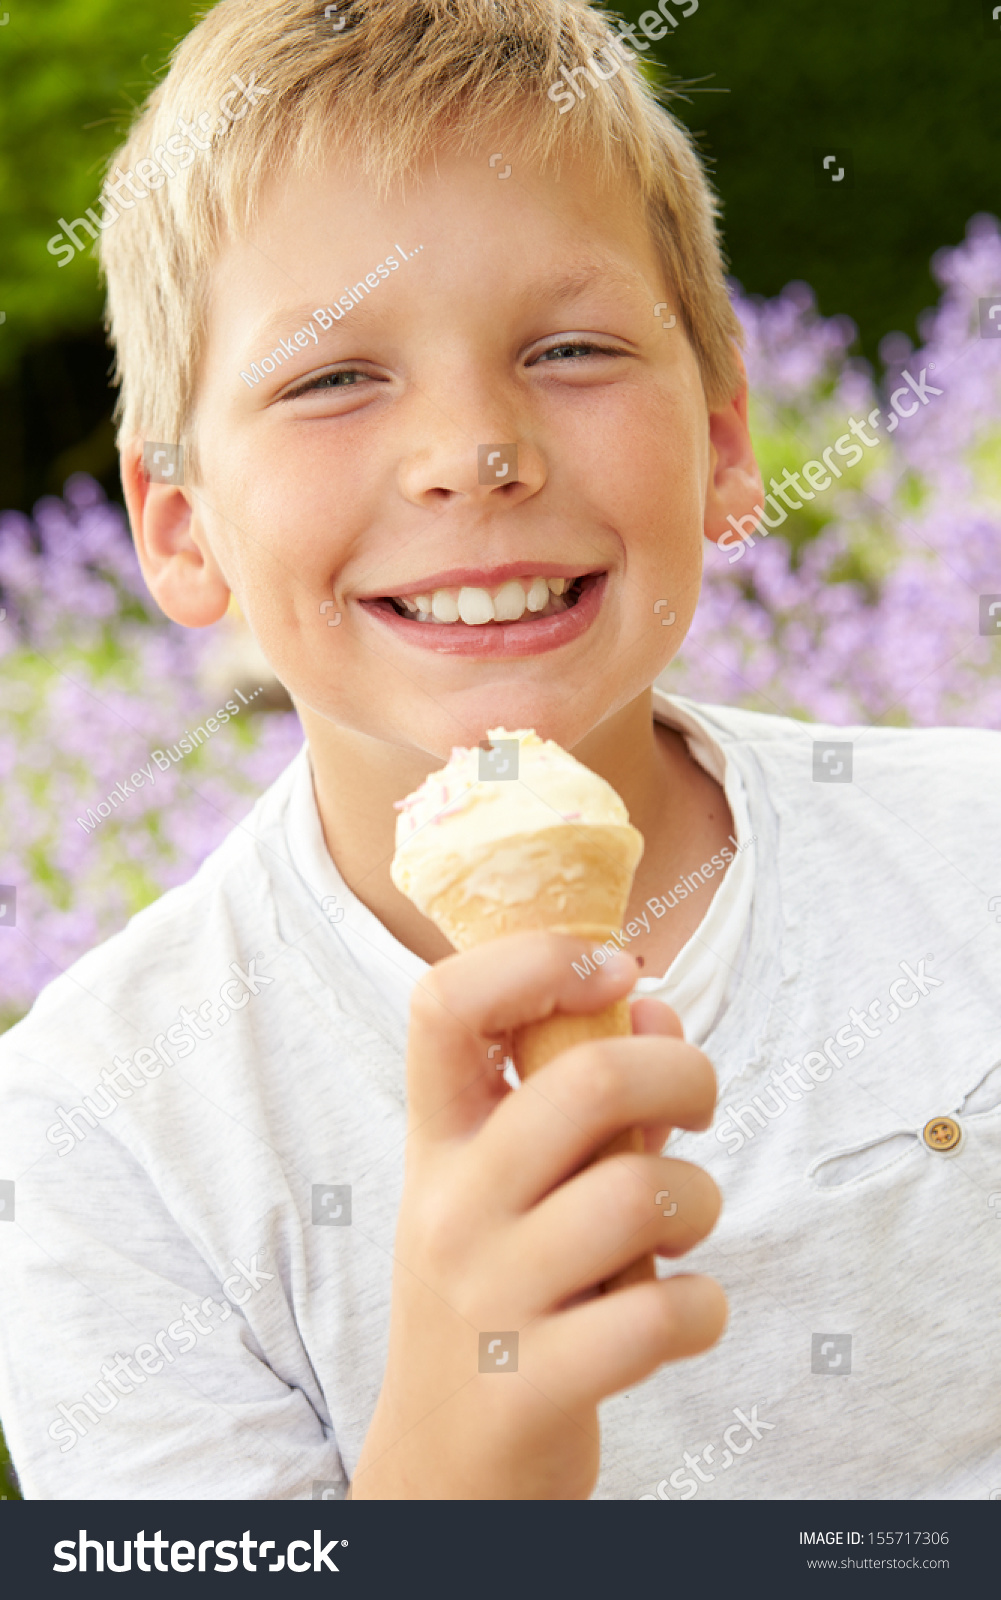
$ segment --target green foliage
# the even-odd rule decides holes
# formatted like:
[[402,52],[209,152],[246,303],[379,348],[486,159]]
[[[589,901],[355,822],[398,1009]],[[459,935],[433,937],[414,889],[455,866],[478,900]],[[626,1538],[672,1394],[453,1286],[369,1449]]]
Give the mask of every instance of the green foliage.
[[126,130],[133,109],[153,87],[170,51],[194,21],[192,0],[148,0],[135,8],[118,0],[52,0],[31,4],[5,0],[10,19],[0,32],[0,307],[7,317],[0,331],[0,377],[10,372],[27,343],[89,326],[100,319],[102,301],[94,260],[84,252],[63,268],[46,249],[47,241],[59,230],[60,215],[71,221],[96,202],[106,159]]
[[12,1465],[7,1447],[2,1432],[0,1432],[0,1499],[13,1500],[21,1500],[20,1494],[16,1491]]
[[[991,7],[976,0],[839,1],[836,6],[817,6],[814,0],[768,0],[768,4],[739,4],[732,0],[702,0],[693,16],[681,18],[682,0],[670,6],[680,22],[673,35],[653,45],[645,60],[657,55],[670,76],[694,83],[688,103],[676,100],[671,107],[697,136],[724,203],[723,225],[733,273],[750,292],[774,296],[789,280],[803,279],[814,288],[823,314],[849,313],[859,325],[866,355],[874,356],[880,337],[897,328],[914,336],[914,319],[938,298],[927,265],[936,248],[960,242],[970,215],[1001,210],[998,154],[1001,144],[1001,26],[989,22]],[[853,158],[854,186],[837,189],[817,183],[818,151],[848,148]],[[623,3],[622,12],[635,21],[646,4]]]

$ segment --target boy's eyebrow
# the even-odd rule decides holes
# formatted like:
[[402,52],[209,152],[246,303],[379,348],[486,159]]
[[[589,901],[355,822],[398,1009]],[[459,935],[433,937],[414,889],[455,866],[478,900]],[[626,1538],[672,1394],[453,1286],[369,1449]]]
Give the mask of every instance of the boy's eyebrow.
[[[642,282],[641,275],[612,263],[588,263],[552,276],[547,276],[527,286],[524,292],[526,299],[545,302],[556,308],[571,301],[590,288],[607,286],[635,290]],[[250,335],[248,342],[258,348],[282,337],[293,337],[296,331],[307,326],[314,316],[315,306],[308,309],[304,307],[283,312],[269,320]],[[367,299],[355,305],[347,315],[354,321],[359,317],[364,317],[369,308]],[[317,328],[317,332],[332,331]]]
[[553,277],[542,280],[531,286],[528,292],[533,298],[545,299],[556,307],[575,298],[590,288],[608,286],[633,290],[643,283],[641,276],[636,270],[629,271],[614,262],[587,263]]
[[[318,334],[332,329],[324,329],[316,323],[315,314],[317,309],[327,313],[327,306],[314,303],[309,308],[303,307],[280,312],[260,325],[247,336],[247,343],[254,345],[255,349],[284,337],[294,338],[296,332],[307,328],[311,320]],[[365,300],[353,306],[351,313],[343,313],[353,319],[357,315],[364,316],[368,308]],[[339,297],[334,296],[335,307]],[[340,324],[335,319],[335,326]]]

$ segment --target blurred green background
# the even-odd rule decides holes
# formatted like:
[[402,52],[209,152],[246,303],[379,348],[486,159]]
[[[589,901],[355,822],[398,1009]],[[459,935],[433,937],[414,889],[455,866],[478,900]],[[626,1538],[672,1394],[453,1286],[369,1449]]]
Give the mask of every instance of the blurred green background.
[[[992,22],[993,0],[845,0],[823,8],[807,0],[768,0],[763,6],[703,0],[689,18],[679,14],[693,0],[676,0],[679,27],[647,53],[692,86],[674,108],[696,134],[724,202],[724,227],[733,275],[752,293],[774,294],[792,278],[811,283],[823,314],[848,313],[860,327],[860,351],[875,361],[882,336],[898,328],[915,337],[915,318],[937,298],[927,265],[936,248],[958,242],[972,213],[1001,210],[1001,23]],[[103,160],[163,67],[170,49],[202,13],[186,0],[148,0],[134,8],[117,0],[9,0],[8,23],[0,29],[0,344],[0,507],[29,508],[42,493],[58,492],[70,471],[89,470],[116,499],[119,487],[110,421],[109,358],[99,323],[101,300],[94,263],[84,254],[62,268],[45,249],[62,216],[72,219],[96,200]],[[825,150],[849,155],[848,177],[839,189],[817,180]],[[626,4],[621,11],[635,22],[645,5]]]

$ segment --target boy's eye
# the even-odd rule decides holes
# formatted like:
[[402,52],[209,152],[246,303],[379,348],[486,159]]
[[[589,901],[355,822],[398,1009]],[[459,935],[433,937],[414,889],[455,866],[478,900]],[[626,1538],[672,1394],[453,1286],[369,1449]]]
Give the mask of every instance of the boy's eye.
[[[278,398],[282,400],[293,400],[315,394],[322,394],[357,386],[364,381],[380,381],[375,375],[358,368],[341,368],[310,378],[290,389]],[[602,345],[588,339],[567,339],[544,350],[531,361],[530,365],[545,361],[574,361],[592,356],[622,357],[627,353],[619,348]]]
[[300,385],[290,390],[280,398],[287,399],[295,399],[311,393],[319,393],[353,386],[360,380],[370,379],[372,375],[359,369],[339,369],[321,374],[317,377],[309,379]]
[[585,339],[572,339],[563,341],[546,349],[535,358],[536,362],[551,359],[572,359],[582,356],[599,355],[622,356],[625,352],[617,348],[605,346]]

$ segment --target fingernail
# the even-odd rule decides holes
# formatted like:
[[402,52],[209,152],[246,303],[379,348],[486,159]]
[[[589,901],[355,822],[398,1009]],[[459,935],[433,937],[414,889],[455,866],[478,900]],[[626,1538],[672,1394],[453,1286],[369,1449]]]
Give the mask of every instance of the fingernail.
[[635,959],[623,950],[610,955],[603,969],[606,974],[616,981],[626,977],[632,977],[634,981],[638,975],[638,970]]

